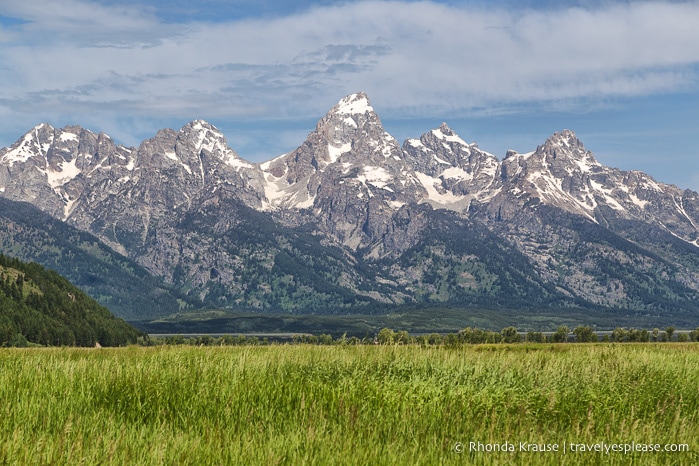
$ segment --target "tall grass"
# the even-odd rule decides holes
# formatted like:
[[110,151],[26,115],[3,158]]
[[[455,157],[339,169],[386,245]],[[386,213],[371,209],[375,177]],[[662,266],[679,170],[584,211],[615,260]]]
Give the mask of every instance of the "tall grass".
[[[410,346],[358,346],[173,347],[104,349],[5,349],[0,351],[0,464],[330,464],[699,464],[699,344],[568,345],[485,345],[453,349]],[[470,441],[483,444],[556,443],[628,443],[689,444],[690,453],[597,453],[469,452]],[[458,442],[464,453],[453,451]]]

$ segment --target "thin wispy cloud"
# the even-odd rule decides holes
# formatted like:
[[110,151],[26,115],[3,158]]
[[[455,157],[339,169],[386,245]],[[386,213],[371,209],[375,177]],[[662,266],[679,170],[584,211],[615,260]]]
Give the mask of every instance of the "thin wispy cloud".
[[[559,108],[592,107],[608,99],[697,90],[699,55],[699,2],[647,2],[597,3],[593,6],[548,9],[500,8],[458,6],[436,2],[380,1],[353,2],[300,9],[286,15],[231,17],[167,21],[154,5],[142,7],[139,3],[35,0],[31,2],[5,0],[2,15],[13,21],[0,21],[0,114],[6,123],[1,144],[8,144],[39,119],[64,124],[73,122],[89,126],[100,120],[104,130],[129,144],[154,131],[162,121],[207,118],[216,123],[222,120],[316,119],[344,94],[365,89],[383,117],[463,115],[488,109],[498,113],[518,112],[522,105]],[[140,134],[133,134],[135,119],[144,125]]]

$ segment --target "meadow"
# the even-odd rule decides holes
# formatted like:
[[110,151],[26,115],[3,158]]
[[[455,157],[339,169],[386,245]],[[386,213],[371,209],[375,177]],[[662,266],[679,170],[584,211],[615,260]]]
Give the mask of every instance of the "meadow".
[[680,465],[699,464],[699,343],[610,344],[527,344],[469,345],[462,347],[399,345],[334,346],[290,345],[218,347],[165,346],[89,349],[67,348],[0,349],[0,464],[136,464],[141,465],[288,464],[433,465],[442,464],[545,465],[606,464]]

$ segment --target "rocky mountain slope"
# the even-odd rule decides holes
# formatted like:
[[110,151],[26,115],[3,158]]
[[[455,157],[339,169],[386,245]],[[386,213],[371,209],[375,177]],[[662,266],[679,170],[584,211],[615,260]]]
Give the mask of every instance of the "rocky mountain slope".
[[648,312],[697,312],[699,283],[699,194],[654,181],[649,175],[635,171],[627,172],[601,165],[569,129],[556,133],[529,154],[510,152],[502,160],[461,139],[446,124],[401,144],[386,132],[364,93],[346,96],[325,115],[297,149],[260,165],[239,158],[218,129],[201,120],[193,121],[178,131],[164,130],[134,149],[117,145],[107,136],[76,127],[57,129],[42,123],[0,153],[0,194],[8,199],[32,203],[44,212],[96,237],[189,296],[219,307],[290,312],[364,312],[395,304],[440,302],[502,306],[599,306]]
[[35,262],[59,273],[96,300],[123,318],[132,319],[140,317],[145,309],[154,314],[167,314],[178,311],[189,311],[203,307],[202,302],[175,289],[151,274],[133,260],[115,252],[93,235],[75,228],[42,212],[30,204],[0,198],[0,252],[26,262]]

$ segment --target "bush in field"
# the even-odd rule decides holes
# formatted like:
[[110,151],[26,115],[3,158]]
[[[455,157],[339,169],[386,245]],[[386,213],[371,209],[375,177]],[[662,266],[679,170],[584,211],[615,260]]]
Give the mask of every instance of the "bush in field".
[[411,340],[410,336],[407,331],[403,330],[396,332],[395,337],[395,342],[399,344],[408,344],[412,341]]
[[670,326],[666,328],[665,332],[667,336],[667,341],[672,341],[672,338],[675,331],[675,328],[672,326]]
[[396,336],[394,330],[387,328],[383,328],[378,332],[377,339],[379,344],[386,345],[393,344]]
[[645,342],[649,341],[649,335],[647,330],[641,330],[632,328],[627,331],[627,338],[629,342]]
[[486,340],[480,338],[481,332],[479,328],[473,329],[470,327],[466,327],[458,332],[458,336],[460,341],[466,343],[482,343]]
[[565,342],[568,340],[568,335],[570,331],[568,327],[564,325],[558,327],[556,331],[551,337],[552,342],[560,343]]
[[479,328],[472,328],[468,327],[459,331],[457,336],[459,341],[463,343],[477,344],[490,343],[497,343],[503,341],[500,332],[487,331]]
[[638,341],[645,342],[649,342],[650,340],[650,335],[648,331],[649,330],[643,329],[640,333],[640,340]]
[[513,325],[505,328],[501,330],[501,338],[502,342],[507,343],[517,343],[521,342],[521,336]]
[[597,335],[593,331],[591,327],[587,326],[578,326],[573,330],[573,334],[575,334],[578,342],[597,342],[598,340]]
[[611,337],[611,341],[619,343],[627,341],[628,337],[628,331],[625,329],[618,327],[612,332]]

